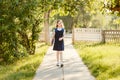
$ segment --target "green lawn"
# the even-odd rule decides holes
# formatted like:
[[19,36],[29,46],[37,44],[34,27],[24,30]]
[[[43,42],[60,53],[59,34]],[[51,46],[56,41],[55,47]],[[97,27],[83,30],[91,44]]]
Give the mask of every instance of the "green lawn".
[[96,78],[96,80],[120,80],[120,45],[118,44],[104,44],[98,43],[82,42],[76,42],[74,46],[77,50],[80,55],[80,56],[86,65],[87,65],[91,72]]
[[48,48],[48,46],[44,44],[38,44],[37,46],[38,48],[36,50],[36,54],[34,55],[29,55],[29,56],[24,58],[17,61],[15,61],[15,63],[8,65],[0,65],[0,80],[32,80],[34,75],[35,75],[35,72],[38,67],[42,61],[43,58],[45,53],[46,53],[46,51]]

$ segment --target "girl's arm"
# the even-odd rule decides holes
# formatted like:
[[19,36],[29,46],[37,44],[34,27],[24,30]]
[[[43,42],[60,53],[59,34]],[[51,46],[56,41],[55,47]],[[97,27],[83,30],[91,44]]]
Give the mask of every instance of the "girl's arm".
[[52,36],[53,34],[52,39],[56,38],[55,37],[55,32],[53,32]]
[[55,30],[52,34],[51,46],[52,45],[53,45],[55,37]]

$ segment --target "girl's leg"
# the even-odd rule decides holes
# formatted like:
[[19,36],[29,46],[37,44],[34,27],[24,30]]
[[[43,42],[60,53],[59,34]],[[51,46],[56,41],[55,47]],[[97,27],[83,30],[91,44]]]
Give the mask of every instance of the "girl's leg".
[[62,51],[59,52],[60,57],[60,61],[63,62],[63,58]]
[[59,64],[59,51],[57,51],[56,56],[57,60],[57,64]]
[[62,51],[57,51],[56,57],[57,59],[57,66],[59,66],[63,67],[63,60]]
[[60,62],[61,60],[60,64],[62,68],[63,66],[63,58],[62,51],[60,51],[59,55],[60,53]]

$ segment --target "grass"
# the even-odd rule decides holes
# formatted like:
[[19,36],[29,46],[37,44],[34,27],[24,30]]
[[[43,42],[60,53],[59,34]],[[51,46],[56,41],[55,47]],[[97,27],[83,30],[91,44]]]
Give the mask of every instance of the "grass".
[[80,56],[84,62],[88,67],[90,70],[92,74],[92,75],[96,77],[96,80],[120,80],[120,45],[118,44],[106,44],[85,42],[76,42],[74,46],[77,50],[80,55]]
[[8,65],[0,65],[0,80],[32,80],[38,67],[42,61],[45,54],[48,48],[48,46],[44,44],[39,44],[37,45],[36,54],[34,55],[30,55],[27,57],[21,59],[17,61],[15,61],[15,63]]

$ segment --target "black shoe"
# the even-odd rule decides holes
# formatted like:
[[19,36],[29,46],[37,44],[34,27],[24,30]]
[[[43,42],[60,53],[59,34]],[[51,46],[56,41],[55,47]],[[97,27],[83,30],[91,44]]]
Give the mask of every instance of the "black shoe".
[[59,66],[58,62],[56,65],[57,66]]
[[63,67],[64,65],[62,63],[60,67]]

